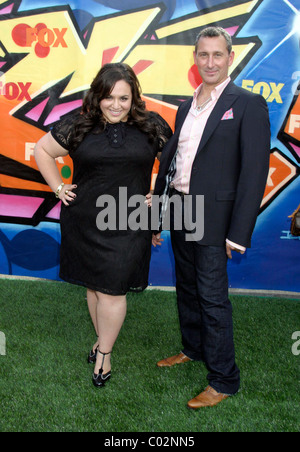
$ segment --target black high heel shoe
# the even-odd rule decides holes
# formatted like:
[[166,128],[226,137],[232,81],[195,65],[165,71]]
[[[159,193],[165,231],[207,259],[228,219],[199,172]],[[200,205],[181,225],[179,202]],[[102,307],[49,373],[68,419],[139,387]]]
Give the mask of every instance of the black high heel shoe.
[[97,355],[98,349],[98,345],[95,350],[95,352],[93,349],[91,350],[87,359],[87,362],[90,364],[95,364],[96,362]]
[[95,387],[99,388],[104,386],[107,381],[111,378],[111,371],[105,374],[103,374],[103,367],[105,359],[105,356],[110,354],[112,352],[106,353],[102,353],[99,349],[98,352],[103,355],[102,364],[98,374],[93,373],[92,381]]

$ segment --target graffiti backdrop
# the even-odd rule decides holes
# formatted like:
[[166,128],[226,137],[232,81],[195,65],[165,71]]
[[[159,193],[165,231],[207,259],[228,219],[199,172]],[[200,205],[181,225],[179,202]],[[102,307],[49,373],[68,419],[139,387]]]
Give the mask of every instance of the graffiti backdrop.
[[[132,66],[140,81],[148,108],[159,112],[173,128],[177,109],[181,102],[190,97],[201,81],[193,61],[193,48],[196,35],[204,27],[217,24],[225,28],[232,35],[236,57],[230,75],[237,85],[264,96],[269,105],[272,128],[272,149],[269,178],[253,240],[253,248],[243,257],[237,255],[229,265],[230,286],[236,288],[300,291],[300,240],[290,235],[290,216],[300,203],[300,63],[300,0],[166,0],[162,2],[146,0],[70,0],[67,6],[65,0],[44,1],[40,0],[0,0],[0,273],[58,279],[60,237],[59,226],[60,205],[45,183],[38,170],[33,155],[34,144],[64,115],[81,107],[83,96],[101,65],[110,62],[125,62]],[[153,250],[150,278],[151,285],[174,286],[174,266],[168,232],[164,232],[163,248]],[[72,161],[68,158],[59,158],[57,164],[64,182],[69,184],[72,179]],[[153,184],[157,170],[157,164],[153,170]]]

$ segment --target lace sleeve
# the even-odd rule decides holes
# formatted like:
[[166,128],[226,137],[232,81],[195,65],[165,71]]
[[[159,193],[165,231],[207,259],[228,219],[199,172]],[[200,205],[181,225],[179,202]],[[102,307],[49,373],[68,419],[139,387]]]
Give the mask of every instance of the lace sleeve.
[[151,117],[155,120],[157,131],[158,129],[158,152],[161,152],[163,148],[167,142],[171,137],[173,134],[172,130],[166,121],[157,113],[151,112]]
[[72,138],[74,131],[74,125],[79,114],[74,114],[74,113],[64,117],[62,120],[55,124],[51,130],[51,133],[53,137],[58,143],[60,145],[71,153],[72,149]]

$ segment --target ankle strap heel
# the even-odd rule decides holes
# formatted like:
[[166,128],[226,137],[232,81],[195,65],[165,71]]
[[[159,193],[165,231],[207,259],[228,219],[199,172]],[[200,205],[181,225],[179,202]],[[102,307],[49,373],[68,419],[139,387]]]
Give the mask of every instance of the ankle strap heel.
[[93,364],[91,363],[95,364],[96,362],[97,355],[98,351],[98,345],[94,351],[93,348],[90,352],[90,353],[87,359],[88,364]]
[[103,368],[106,356],[112,353],[113,352],[105,353],[101,352],[98,348],[98,353],[103,355],[101,367],[98,374],[95,374],[94,372],[92,380],[94,386],[98,388],[103,387],[107,381],[111,378],[111,371],[105,374],[103,374]]
[[99,373],[103,374],[101,373],[103,373],[103,368],[105,360],[105,357],[113,352],[105,353],[101,352],[98,348],[98,353],[103,355],[101,367],[99,371]]

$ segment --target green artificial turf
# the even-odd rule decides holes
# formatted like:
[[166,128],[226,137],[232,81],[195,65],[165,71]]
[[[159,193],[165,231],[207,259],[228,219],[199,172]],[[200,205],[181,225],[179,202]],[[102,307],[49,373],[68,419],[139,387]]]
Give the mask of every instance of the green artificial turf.
[[152,290],[128,295],[128,315],[112,354],[113,377],[103,389],[94,388],[91,381],[93,367],[87,364],[87,354],[96,339],[86,305],[84,289],[58,282],[22,281],[0,279],[0,330],[6,335],[6,356],[0,356],[0,432],[227,432],[295,432],[300,430],[299,410],[300,406],[299,368],[300,358],[292,353],[292,334],[300,329],[300,300],[231,296],[234,310],[236,356],[241,372],[242,383],[240,392],[213,408],[191,411],[185,406],[189,400],[199,394],[207,385],[207,372],[203,363],[194,362],[167,369],[156,368],[156,361],[181,351],[181,344],[175,293]]

